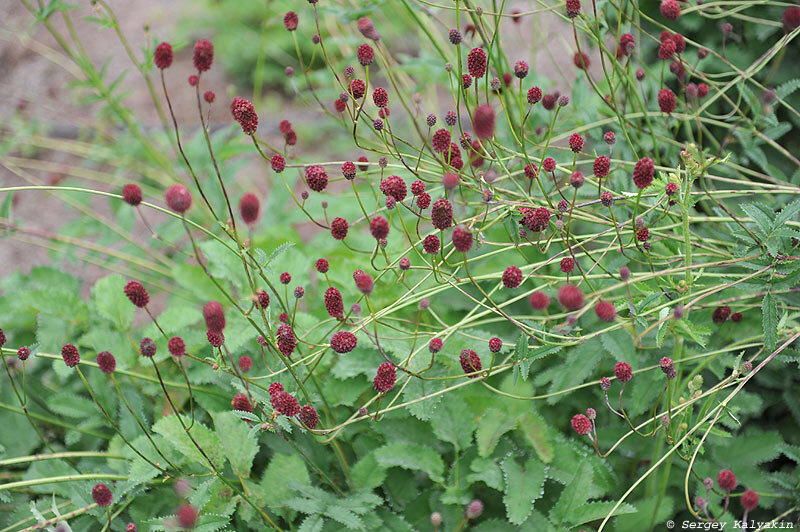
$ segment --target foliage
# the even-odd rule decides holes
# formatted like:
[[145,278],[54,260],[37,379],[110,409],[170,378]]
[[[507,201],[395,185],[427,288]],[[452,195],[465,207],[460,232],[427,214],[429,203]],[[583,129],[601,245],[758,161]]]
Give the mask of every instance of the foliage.
[[[299,29],[287,33],[277,7],[227,1],[205,5],[178,29],[176,52],[199,30],[214,34],[214,68],[224,68],[243,87],[254,87],[253,102],[229,99],[201,75],[196,89],[153,65],[156,41],[133,45],[117,30],[138,74],[109,79],[108,69],[87,59],[78,35],[53,22],[84,16],[99,29],[120,29],[114,12],[101,0],[90,11],[56,1],[25,5],[61,46],[60,57],[84,74],[72,89],[98,120],[81,141],[62,139],[21,112],[5,123],[0,164],[31,185],[0,188],[1,235],[49,248],[51,265],[19,269],[0,280],[0,320],[5,381],[0,388],[0,530],[150,530],[435,531],[656,530],[669,521],[728,525],[741,518],[797,520],[800,501],[798,298],[800,221],[797,90],[791,63],[800,29],[783,23],[784,2],[681,3],[682,15],[672,22],[654,4],[588,2],[574,19],[560,0],[519,12],[497,2],[323,2],[280,4],[299,13]],[[33,229],[12,198],[21,193],[53,194],[78,215],[52,234]],[[549,80],[540,60],[521,73],[525,37],[551,25],[560,33],[533,44],[558,57]],[[47,157],[43,147],[74,158],[60,184],[42,185],[35,175]],[[147,128],[125,97],[129,87],[151,94],[162,128]],[[684,32],[686,50],[664,62],[657,59],[664,29]],[[419,205],[418,179],[432,199],[448,199],[454,223]],[[199,127],[174,123],[173,103],[197,101]],[[477,46],[488,55],[488,73],[461,89],[462,75],[474,69]],[[88,264],[106,271],[90,285],[63,266]],[[166,190],[177,183],[189,188],[193,205],[184,213]],[[97,482],[109,485],[114,498],[106,509],[91,493]],[[81,363],[69,368],[61,359],[65,344],[77,346]],[[362,98],[344,97],[354,76],[368,85]],[[336,216],[350,223],[346,239],[331,237]],[[721,470],[733,470],[738,484],[731,491],[717,477]],[[572,63],[574,52],[584,51],[593,65],[586,71]],[[442,247],[431,254],[422,247],[425,236],[439,237]],[[134,182],[145,201],[133,202],[121,189]],[[711,30],[722,18],[735,21],[722,38]],[[629,31],[636,45],[617,54],[621,35]],[[285,88],[290,102],[260,92],[278,86]],[[389,107],[376,108],[376,87],[386,89]],[[244,194],[256,192],[257,216],[248,211]],[[144,338],[153,339],[155,356],[142,356]],[[747,489],[759,494],[757,507],[746,509]],[[539,291],[550,297],[544,308],[530,298]],[[460,45],[449,40],[448,28],[460,28]],[[112,352],[116,365],[110,372],[101,352]],[[336,287],[343,304],[336,310],[329,288]],[[314,120],[294,119],[300,104]],[[527,98],[532,87],[541,87],[544,99]],[[244,132],[258,111],[258,130]],[[664,106],[666,88],[678,107]]]

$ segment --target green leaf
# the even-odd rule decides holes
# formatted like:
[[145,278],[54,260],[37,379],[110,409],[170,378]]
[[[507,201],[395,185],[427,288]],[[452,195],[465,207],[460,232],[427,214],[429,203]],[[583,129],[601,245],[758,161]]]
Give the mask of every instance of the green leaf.
[[380,466],[373,451],[364,456],[353,465],[350,472],[353,483],[356,488],[367,489],[371,489],[381,485],[386,477],[386,468]]
[[441,440],[451,443],[455,448],[456,452],[467,449],[472,444],[472,434],[474,430],[475,423],[473,417],[463,415],[463,401],[456,394],[450,393],[444,397],[438,411],[437,415],[430,419],[431,426],[435,435]]
[[[412,378],[404,389],[403,394],[404,401],[409,402],[426,396],[440,389],[439,381],[425,380]],[[413,416],[422,421],[426,421],[432,418],[434,413],[442,399],[442,395],[438,395],[417,402],[409,405],[407,409]]]
[[578,466],[575,473],[570,481],[563,490],[558,500],[551,510],[549,516],[550,520],[557,524],[574,523],[573,516],[576,509],[583,505],[591,494],[593,487],[593,474],[591,466],[587,461],[583,461]]
[[756,465],[770,461],[778,457],[781,453],[783,441],[780,435],[776,431],[766,433],[749,433],[741,434],[737,437],[725,440],[727,445],[714,447],[714,457],[719,464]]
[[766,351],[770,353],[775,350],[777,341],[778,316],[777,311],[777,304],[773,295],[768,292],[764,297],[762,301],[762,321],[764,337],[764,343]]
[[[196,420],[190,430],[192,437],[203,451],[201,453],[181,425],[175,414],[161,418],[153,427],[153,431],[164,436],[171,445],[191,459],[209,469],[211,466],[206,457],[212,462],[215,468],[220,469],[224,464],[224,457],[222,444],[216,434]],[[182,415],[183,423],[188,427],[192,421]]]
[[516,424],[517,416],[511,416],[505,411],[489,408],[481,417],[475,436],[479,454],[483,457],[489,456],[492,452],[503,434],[513,429]]
[[[568,522],[575,526],[605,518],[612,510],[616,503],[612,501],[607,502],[593,502],[581,504],[575,508],[568,518]],[[610,515],[614,516],[637,513],[637,509],[629,504],[623,503]]]
[[7,220],[12,221],[12,215],[13,197],[14,193],[13,191],[6,194],[0,207],[0,218],[3,218]]
[[280,506],[282,502],[293,493],[287,486],[294,485],[302,485],[311,486],[310,478],[303,459],[298,454],[285,454],[277,453],[273,457],[263,474],[260,485],[264,495],[264,499],[273,508]]
[[637,501],[637,512],[620,516],[616,519],[615,526],[615,532],[639,532],[643,530],[649,530],[651,523],[656,524],[662,523],[675,515],[674,508],[674,500],[668,496],[661,498],[655,496]]
[[758,203],[750,203],[741,205],[742,210],[753,220],[764,235],[768,235],[773,227],[771,216],[775,214],[767,207]]
[[800,86],[800,78],[795,78],[790,80],[783,83],[774,90],[779,99],[784,99],[796,91]]
[[484,482],[487,486],[499,491],[503,491],[504,485],[503,474],[499,465],[491,458],[476,457],[470,464],[471,473],[467,475],[467,481],[471,484],[480,481]]
[[533,508],[533,503],[543,494],[542,490],[546,476],[547,467],[541,462],[532,458],[526,461],[524,466],[520,466],[513,457],[510,456],[503,461],[502,467],[505,474],[505,488],[503,500],[506,507],[506,511],[509,522],[516,525],[520,525],[527,519]]
[[323,528],[324,521],[323,517],[317,514],[318,515],[310,515],[305,518],[302,523],[297,532],[321,532]]
[[545,463],[552,461],[554,453],[552,442],[549,433],[551,430],[542,417],[538,413],[531,411],[527,411],[518,419],[518,427],[527,441],[528,441],[536,452],[540,460]]
[[378,464],[384,467],[400,467],[406,469],[424,471],[435,483],[444,480],[443,474],[445,465],[440,455],[433,448],[409,443],[395,442],[380,447],[374,452]]
[[621,328],[601,335],[600,338],[604,348],[617,361],[631,360],[635,352],[635,346],[632,340],[629,332]]
[[119,330],[124,331],[130,328],[133,316],[134,306],[128,299],[124,292],[126,282],[120,275],[112,274],[101,279],[96,282],[92,290],[92,296],[97,309],[101,315],[112,322]]
[[220,440],[226,455],[236,474],[245,478],[249,476],[254,457],[258,452],[258,444],[255,438],[249,435],[249,426],[240,416],[233,412],[225,412],[221,413],[212,413],[216,433]]

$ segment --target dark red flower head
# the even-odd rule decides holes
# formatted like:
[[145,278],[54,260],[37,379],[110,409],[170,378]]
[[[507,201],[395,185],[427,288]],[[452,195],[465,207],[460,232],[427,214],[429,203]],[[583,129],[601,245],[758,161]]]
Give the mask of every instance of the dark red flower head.
[[[482,371],[482,366],[480,358],[474,350],[468,349],[463,349],[460,354],[460,364],[464,373],[468,374]],[[475,378],[480,375],[477,373],[469,376],[468,378]]]
[[590,433],[591,429],[591,422],[588,417],[583,414],[576,414],[571,420],[571,424],[576,433],[580,435],[585,435]]
[[206,303],[203,309],[203,314],[207,329],[210,331],[218,333],[223,331],[226,325],[226,321],[222,307],[220,303],[216,301],[211,301]]
[[758,494],[754,491],[749,489],[742,494],[741,499],[741,504],[746,510],[751,511],[758,506],[759,498]]
[[584,303],[584,297],[580,289],[576,286],[572,284],[566,284],[558,289],[558,297],[559,301],[563,307],[570,311],[574,311],[580,309]]
[[357,339],[355,335],[348,331],[340,331],[333,334],[330,341],[331,347],[334,351],[340,354],[347,353],[353,350],[357,345]]
[[674,55],[676,51],[676,47],[674,41],[671,39],[666,39],[661,42],[659,47],[658,56],[660,60],[665,61],[670,59]]
[[154,55],[154,63],[156,67],[162,70],[170,67],[173,60],[173,50],[171,44],[167,42],[162,42],[156,47]]
[[560,268],[562,272],[567,273],[571,273],[574,269],[575,265],[573,257],[564,257],[560,263]]
[[97,362],[98,366],[104,373],[109,374],[113,373],[116,367],[116,363],[115,358],[110,352],[106,351],[101,351],[97,356]]
[[659,91],[657,97],[660,110],[665,113],[670,114],[675,110],[676,106],[676,97],[673,91],[668,88],[664,88]]
[[673,21],[677,20],[679,18],[681,9],[679,3],[675,0],[662,0],[660,7],[660,11],[662,15],[667,19]]
[[581,7],[579,0],[566,0],[566,13],[569,18],[573,18],[577,17],[580,13]]
[[186,350],[184,341],[179,336],[173,336],[168,342],[168,349],[171,355],[177,357],[183,356],[185,354]]
[[294,31],[298,28],[299,18],[297,13],[292,11],[288,11],[285,15],[283,20],[286,30],[290,31]]
[[149,294],[143,285],[136,281],[129,281],[124,288],[124,293],[135,306],[141,308],[145,307],[149,301]]
[[[23,346],[19,348],[17,352],[17,356],[19,360],[24,361],[28,359],[30,355],[30,350],[26,347]],[[0,329],[0,334],[2,334],[2,332]]]
[[654,165],[653,160],[647,157],[642,157],[635,165],[633,175],[633,180],[636,186],[641,189],[647,188],[651,185],[654,177]]
[[235,410],[246,412],[253,412],[253,409],[249,399],[245,394],[239,393],[234,396],[231,402],[231,407]]
[[533,309],[538,310],[543,310],[549,306],[549,298],[544,292],[540,291],[536,291],[531,294],[529,299],[529,303]]
[[717,483],[720,489],[726,492],[729,492],[736,488],[737,484],[737,480],[735,475],[732,471],[728,470],[723,470],[719,472],[717,479]]
[[450,146],[451,141],[451,137],[449,132],[447,129],[441,128],[434,133],[431,140],[434,152],[438,153],[442,153],[448,150]]
[[463,75],[462,73],[462,87],[464,90],[469,89],[472,83],[472,78],[473,77],[468,74],[464,73]]
[[714,323],[721,324],[727,321],[731,314],[731,308],[728,306],[719,306],[713,311],[712,315],[712,319]]
[[381,181],[379,188],[384,195],[392,197],[399,202],[403,201],[406,197],[407,193],[407,188],[403,179],[396,175],[392,175]]
[[388,103],[388,93],[384,88],[380,87],[373,90],[373,101],[377,107],[382,108],[387,107]]
[[473,234],[461,226],[458,226],[453,229],[452,237],[452,241],[456,250],[463,253],[468,252],[472,248],[473,242]]
[[631,366],[625,362],[617,362],[614,367],[614,373],[617,379],[624,383],[628,382],[632,377],[633,375]]
[[193,87],[195,87],[199,85],[199,76],[193,74],[188,77],[188,84]]
[[272,156],[270,161],[271,167],[276,173],[281,173],[285,168],[286,163],[282,154],[276,154]]
[[148,358],[155,356],[157,347],[155,341],[148,337],[144,337],[140,342],[139,350],[141,355]]
[[339,240],[343,240],[346,236],[348,232],[349,227],[347,222],[344,218],[336,217],[331,222],[331,233],[334,239]]
[[370,275],[362,271],[355,273],[354,275],[354,279],[356,286],[358,290],[367,295],[371,294],[374,287],[374,282]]
[[324,167],[317,165],[312,165],[305,168],[305,176],[306,182],[311,190],[319,192],[325,189],[328,183],[328,177]]
[[80,356],[77,348],[72,344],[67,344],[62,347],[61,353],[63,360],[68,367],[74,367],[78,364],[80,360]]
[[175,212],[181,214],[185,213],[191,206],[192,198],[188,188],[181,184],[176,184],[169,187],[165,192],[165,199],[169,208]]
[[371,64],[374,59],[374,50],[370,45],[366,44],[361,44],[357,51],[357,57],[359,62],[362,66],[366,66]]
[[389,232],[389,226],[388,222],[385,218],[381,216],[377,216],[370,221],[370,231],[373,237],[378,240],[383,239],[387,237]]
[[211,331],[207,331],[207,339],[210,345],[215,348],[219,348],[224,342],[224,333],[216,333]]
[[593,164],[593,172],[595,176],[599,178],[603,178],[607,176],[609,172],[610,168],[610,159],[606,156],[603,155],[596,158]]
[[179,525],[186,529],[190,529],[194,528],[197,520],[197,510],[188,503],[183,503],[176,512]]
[[336,318],[342,318],[344,310],[342,296],[339,290],[334,287],[329,287],[324,294],[324,301],[325,307],[330,316]]
[[579,153],[583,147],[584,141],[583,137],[579,134],[575,133],[570,136],[569,141],[569,145],[571,150],[576,153]]
[[300,412],[299,404],[296,398],[290,394],[284,391],[281,391],[271,395],[271,404],[276,411],[288,417],[292,417],[296,415]]
[[480,48],[473,48],[468,54],[467,59],[467,63],[469,74],[473,77],[480,78],[484,76],[486,72],[487,62],[487,56],[485,51]]
[[349,92],[352,97],[357,100],[362,98],[364,96],[366,89],[366,85],[364,81],[360,79],[352,79],[349,84]]
[[273,395],[278,392],[283,391],[284,391],[284,389],[283,385],[279,382],[274,382],[269,385],[268,389],[269,395]]
[[279,326],[276,332],[277,340],[277,344],[280,351],[285,357],[289,357],[296,346],[296,338],[292,327],[284,323]]
[[248,373],[252,367],[252,358],[247,355],[243,355],[239,357],[238,364],[242,372]]
[[238,122],[245,134],[251,135],[256,132],[258,125],[258,116],[251,102],[241,97],[236,97],[232,100],[231,107],[231,113],[236,122]]
[[528,74],[529,70],[529,66],[527,62],[520,60],[515,63],[514,68],[514,72],[517,78],[521,79],[525,78]]
[[452,206],[448,200],[444,198],[441,198],[436,200],[433,204],[431,213],[432,223],[437,229],[443,230],[449,228],[453,222],[453,210]]
[[609,207],[613,204],[614,199],[613,194],[609,191],[603,191],[601,194],[600,198],[601,202],[604,206]]
[[502,281],[504,286],[511,289],[516,288],[521,284],[522,280],[522,274],[521,270],[517,267],[512,265],[506,268],[502,275]]
[[329,269],[329,264],[328,260],[324,258],[319,258],[315,263],[315,269],[320,273],[327,273]]
[[575,53],[573,57],[573,62],[576,67],[582,70],[586,70],[590,67],[591,63],[588,55],[582,51]]
[[783,27],[785,32],[788,33],[800,26],[800,6],[789,6],[784,12],[782,16]]
[[596,314],[598,318],[604,321],[613,321],[615,316],[615,309],[613,304],[607,301],[600,300],[597,304],[594,309]]
[[485,139],[489,138],[494,134],[495,124],[495,110],[488,104],[479,105],[474,111],[473,118],[473,128],[477,137],[481,139]]
[[494,337],[489,340],[489,348],[492,353],[497,353],[501,351],[502,349],[503,343],[501,339],[496,337]]
[[342,171],[343,175],[346,179],[351,180],[355,178],[357,169],[354,163],[350,161],[346,161],[346,162],[342,164]]
[[443,342],[441,338],[435,337],[430,340],[429,345],[429,351],[434,354],[440,352],[443,346]]
[[309,429],[313,429],[317,427],[319,421],[319,417],[316,411],[312,405],[306,405],[301,408],[298,416],[300,421]]
[[620,36],[618,56],[625,55],[630,55],[633,51],[635,47],[635,39],[631,33],[625,33]]
[[194,65],[198,72],[203,72],[209,70],[212,64],[214,55],[214,49],[212,43],[209,41],[204,39],[197,42],[194,47],[193,60]]
[[257,308],[265,309],[269,306],[270,302],[270,296],[265,290],[261,289],[257,289],[253,299],[255,303]]
[[241,218],[248,224],[252,224],[258,220],[260,208],[260,202],[257,196],[251,193],[243,195],[240,200],[239,207]]
[[132,206],[136,206],[140,204],[143,197],[141,188],[136,184],[131,183],[125,185],[122,190],[122,196],[124,201]]
[[92,489],[92,497],[94,501],[97,505],[101,507],[105,507],[109,506],[112,502],[113,496],[110,489],[107,485],[101,483],[97,483]]
[[381,393],[389,392],[394,387],[396,379],[396,370],[393,364],[384,361],[378,368],[376,375],[373,380],[373,385],[375,390]]
[[527,100],[530,105],[533,105],[537,103],[542,100],[543,95],[541,89],[537,85],[528,90],[527,95]]
[[551,216],[549,210],[545,207],[541,207],[534,209],[526,209],[523,211],[524,215],[520,223],[532,231],[536,232],[540,232],[546,229],[549,224],[550,216]]

